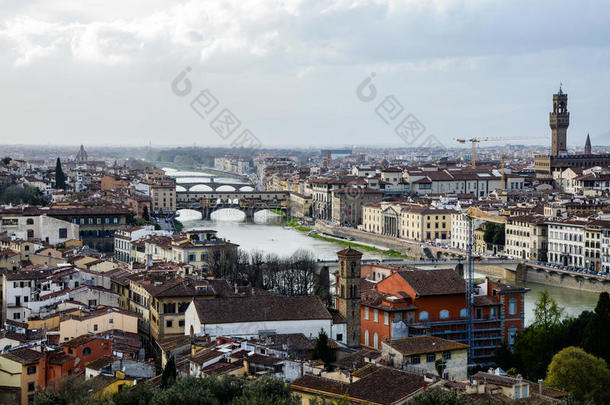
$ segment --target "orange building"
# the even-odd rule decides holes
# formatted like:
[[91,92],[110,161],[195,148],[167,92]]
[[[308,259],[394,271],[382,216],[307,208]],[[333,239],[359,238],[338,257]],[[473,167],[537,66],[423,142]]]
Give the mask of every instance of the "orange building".
[[[383,269],[362,269],[369,274],[383,273],[385,277],[374,281],[369,279],[362,282],[361,319],[361,345],[366,348],[380,350],[382,341],[403,338],[408,336],[431,335],[466,343],[468,339],[468,321],[469,317],[466,293],[466,281],[452,269],[425,270],[376,266]],[[486,279],[485,282],[475,287],[475,295],[472,310],[472,361],[482,364],[488,363],[493,355],[493,351],[503,343],[512,344],[516,333],[522,330],[524,325],[524,295],[528,290],[522,287],[508,285]]]

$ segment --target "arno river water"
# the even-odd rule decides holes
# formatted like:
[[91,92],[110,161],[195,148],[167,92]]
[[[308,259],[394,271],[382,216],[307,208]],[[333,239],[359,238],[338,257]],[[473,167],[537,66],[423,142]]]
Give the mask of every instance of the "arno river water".
[[[336,260],[336,252],[344,248],[343,244],[330,242],[310,237],[305,233],[282,225],[280,220],[272,214],[268,215],[258,216],[256,222],[239,220],[239,212],[221,212],[215,220],[184,220],[185,229],[201,228],[214,229],[218,231],[218,236],[230,240],[246,250],[258,250],[268,253],[273,253],[281,256],[293,254],[298,249],[310,250],[317,259],[326,260]],[[548,286],[532,283],[526,283],[525,286],[531,290],[526,296],[525,310],[526,324],[530,323],[534,316],[534,306],[540,292],[547,290],[556,302],[564,308],[566,316],[577,316],[584,310],[593,310],[597,301],[598,294],[570,289]],[[382,258],[380,254],[364,251],[363,258]],[[178,177],[185,172],[174,171],[171,175]],[[199,172],[204,177],[211,174]],[[476,277],[484,277],[481,273]]]

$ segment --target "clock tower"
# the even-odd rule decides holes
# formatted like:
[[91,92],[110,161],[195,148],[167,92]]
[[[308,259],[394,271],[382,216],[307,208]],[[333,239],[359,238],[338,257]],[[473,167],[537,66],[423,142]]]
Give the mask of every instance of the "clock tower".
[[549,121],[552,134],[551,156],[562,156],[567,154],[567,129],[569,125],[569,113],[567,109],[567,101],[568,95],[563,93],[561,84],[558,93],[553,95],[553,110],[550,114]]
[[347,322],[346,338],[346,342],[349,347],[360,347],[360,309],[361,293],[360,289],[361,269],[361,261],[362,253],[349,247],[336,253],[338,256],[338,273],[336,287],[336,309],[343,315]]

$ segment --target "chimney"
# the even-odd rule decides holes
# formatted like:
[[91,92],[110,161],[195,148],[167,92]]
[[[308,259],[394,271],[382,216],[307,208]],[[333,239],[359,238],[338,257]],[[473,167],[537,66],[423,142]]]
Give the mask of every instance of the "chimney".
[[538,379],[538,385],[539,391],[539,395],[542,396],[543,392],[543,379]]

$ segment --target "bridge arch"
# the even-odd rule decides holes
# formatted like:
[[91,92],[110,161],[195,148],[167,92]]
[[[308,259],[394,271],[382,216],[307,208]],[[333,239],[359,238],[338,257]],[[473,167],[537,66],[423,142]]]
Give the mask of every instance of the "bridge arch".
[[188,190],[184,187],[179,185],[176,185],[176,191],[179,192],[185,192]]
[[242,191],[247,192],[254,191],[254,188],[251,186],[247,186],[249,185],[240,187],[239,191]]
[[235,187],[228,185],[222,185],[218,187],[217,187],[215,191],[221,192],[224,191],[236,191]]
[[[214,191],[213,188],[208,185],[204,184],[198,184],[191,187],[190,187],[189,191],[192,192],[199,192],[210,191]],[[178,185],[177,188],[179,187]]]

